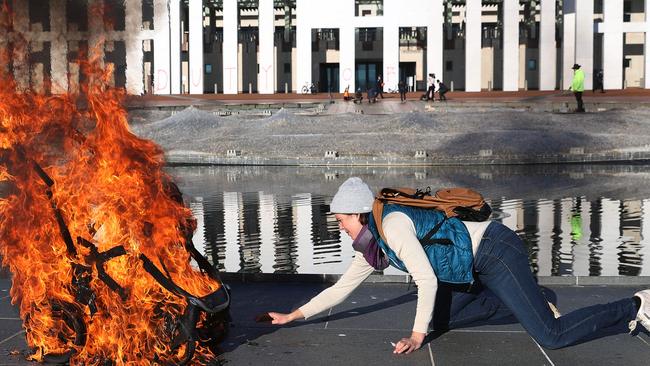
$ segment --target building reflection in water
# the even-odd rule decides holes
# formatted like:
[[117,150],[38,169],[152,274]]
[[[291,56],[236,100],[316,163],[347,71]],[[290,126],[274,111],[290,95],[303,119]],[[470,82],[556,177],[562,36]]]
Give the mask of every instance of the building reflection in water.
[[[278,273],[342,273],[353,257],[350,238],[340,232],[334,216],[328,212],[330,197],[308,193],[303,193],[284,197],[262,192],[225,192],[205,197],[194,197],[190,205],[196,217],[198,229],[194,236],[195,246],[204,252],[220,271]],[[549,200],[495,200],[491,202],[499,221],[517,232],[528,247],[532,271],[539,276],[579,275],[584,276],[637,276],[650,274],[650,265],[643,262],[650,254],[649,232],[648,225],[643,225],[650,217],[650,200],[615,200],[600,198],[590,201],[583,197]],[[400,273],[388,269],[385,273]]]
[[[191,198],[190,206],[197,219],[197,231],[194,237],[195,246],[202,250],[220,271],[237,272],[289,273],[343,273],[353,256],[350,237],[340,232],[333,215],[328,212],[331,197],[310,193],[283,195],[255,191],[251,192],[227,192]],[[533,272],[540,276],[578,275],[583,276],[650,276],[650,264],[643,260],[650,256],[650,229],[643,223],[650,220],[650,200],[616,200],[605,198],[570,197],[559,199],[495,199],[490,202],[497,215],[496,219],[517,232],[528,247]],[[385,273],[394,274],[399,272],[388,268]]]

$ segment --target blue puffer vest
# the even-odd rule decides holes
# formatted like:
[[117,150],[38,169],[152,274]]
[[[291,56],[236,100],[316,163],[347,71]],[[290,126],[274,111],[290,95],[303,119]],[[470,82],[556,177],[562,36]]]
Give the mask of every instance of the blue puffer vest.
[[[431,209],[424,209],[393,204],[384,205],[382,220],[389,214],[396,211],[404,213],[414,222],[417,237],[424,249],[439,281],[455,284],[462,284],[473,283],[473,258],[471,238],[467,229],[460,219],[454,218],[445,219],[444,212]],[[403,271],[407,272],[403,263],[379,235],[375,221],[370,213],[368,227],[380,247],[388,257],[391,265]],[[430,235],[436,226],[440,226],[434,235]]]

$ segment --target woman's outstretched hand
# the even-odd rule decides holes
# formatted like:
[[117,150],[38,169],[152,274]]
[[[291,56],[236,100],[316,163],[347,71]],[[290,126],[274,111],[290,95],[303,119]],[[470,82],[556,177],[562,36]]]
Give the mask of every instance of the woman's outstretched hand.
[[269,312],[268,315],[271,319],[270,318],[271,323],[277,325],[281,325],[289,323],[295,320],[304,318],[304,316],[300,310],[298,309],[289,314],[280,313],[274,312]]
[[421,347],[425,337],[425,333],[412,332],[411,337],[407,338],[402,338],[395,346],[393,353],[400,354],[404,353],[408,354],[420,348]]

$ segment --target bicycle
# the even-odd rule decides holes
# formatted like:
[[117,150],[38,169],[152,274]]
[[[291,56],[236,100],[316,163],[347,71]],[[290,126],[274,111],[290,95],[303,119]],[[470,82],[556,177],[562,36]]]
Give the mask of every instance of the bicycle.
[[315,94],[317,93],[317,89],[314,83],[306,82],[303,86],[301,90],[301,94]]

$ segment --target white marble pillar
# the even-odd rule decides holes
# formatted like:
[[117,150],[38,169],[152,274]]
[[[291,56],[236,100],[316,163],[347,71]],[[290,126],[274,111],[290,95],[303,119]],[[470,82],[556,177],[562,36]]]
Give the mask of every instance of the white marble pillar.
[[556,87],[557,68],[556,63],[557,57],[555,4],[556,0],[541,0],[540,29],[539,35],[540,39],[539,46],[539,80],[540,90],[554,90]]
[[481,91],[481,46],[482,4],[481,0],[466,0],[466,14],[465,47],[465,90],[469,92],[477,92]]
[[564,0],[563,5],[563,46],[562,53],[563,51],[562,64],[562,89],[567,89],[570,87],[573,77],[572,65],[576,62],[575,54],[576,42],[575,44],[576,30],[576,0]]
[[142,94],[144,90],[143,71],[143,59],[144,55],[142,41],[140,34],[142,30],[142,0],[130,0],[125,3],[125,33],[126,61],[126,69],[125,73],[126,79],[126,90],[128,94],[137,95]]
[[434,73],[437,78],[445,82],[447,86],[450,86],[450,80],[443,80],[443,68],[444,36],[443,32],[444,14],[443,15],[444,7],[442,1],[435,1],[432,5],[433,13],[428,16],[429,21],[427,25],[427,49],[426,53],[427,65],[426,64],[427,70],[424,80],[429,73]]
[[604,21],[600,26],[600,30],[603,31],[603,81],[605,89],[621,89],[623,86],[623,56],[624,52],[623,37],[623,26],[624,0],[609,0],[603,2],[603,7]]
[[[312,67],[311,62],[312,58],[311,43],[311,33],[312,27],[310,26],[309,17],[310,13],[309,9],[311,0],[296,0],[296,14],[298,23],[296,30],[296,55],[297,71],[294,80],[294,84],[296,88],[296,92],[299,92],[303,85],[311,82],[311,73]],[[343,64],[349,52],[349,41],[345,35],[349,33],[345,33],[341,27],[340,33],[341,37],[340,44],[340,50],[341,60],[340,69],[342,74],[345,66]],[[352,39],[352,54],[354,54],[354,33]],[[354,63],[352,69],[352,79],[354,82]],[[342,87],[344,78],[341,78],[341,85]]]
[[66,20],[66,6],[67,2],[64,0],[51,0],[50,5],[50,13],[51,31],[52,37],[50,53],[51,63],[51,74],[52,86],[51,92],[54,94],[60,94],[68,91],[68,83],[67,58],[68,48],[66,36],[67,27]]
[[384,92],[389,88],[396,89],[399,79],[399,27],[394,25],[392,25],[383,27],[383,70]]
[[[203,0],[189,0],[189,12],[188,16],[189,20],[189,94],[203,94],[204,90],[204,62],[203,39]],[[224,9],[228,3],[233,0],[224,0]],[[224,46],[224,53],[228,52]]]
[[182,33],[180,17],[180,0],[169,0],[169,17],[170,39],[170,84],[171,88],[170,92],[173,94],[182,94],[181,57],[181,37]]
[[645,10],[646,8],[645,17],[645,23],[644,27],[645,32],[644,51],[644,60],[645,64],[644,79],[646,89],[650,89],[650,0],[645,0]]
[[275,64],[274,41],[275,26],[274,0],[259,0],[259,10],[258,14],[259,22],[259,53],[258,63],[259,67],[258,80],[258,92],[261,94],[273,94],[276,90],[275,82],[276,68]]
[[224,94],[237,94],[239,82],[238,77],[238,52],[239,48],[238,43],[238,14],[239,12],[237,0],[223,0],[223,32],[224,36],[223,45],[223,86]]
[[170,14],[168,6],[168,0],[155,0],[154,3],[154,66],[153,75],[154,81],[153,94],[171,94],[171,86],[170,79],[171,75],[170,66]]
[[[575,49],[576,59],[576,63],[580,64],[585,74],[585,80],[584,82],[585,90],[591,90],[593,87],[593,67],[594,45],[594,0],[578,0],[576,3],[576,45]],[[602,2],[607,4],[607,1]]]
[[[345,88],[349,86],[349,91],[352,96],[356,88],[355,77],[355,28],[352,26],[346,26],[339,29],[339,46],[340,50],[339,55],[339,72],[340,88],[339,92],[344,92]],[[299,64],[300,66],[300,59],[298,59]]]
[[519,88],[519,39],[519,0],[504,0],[501,6],[503,6],[503,91],[517,91]]

